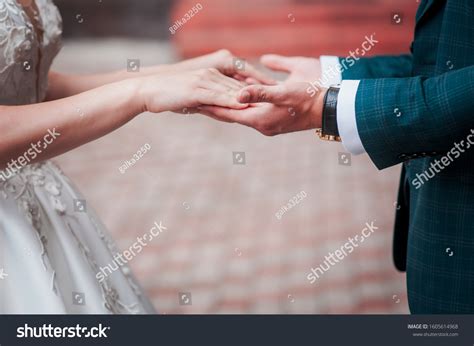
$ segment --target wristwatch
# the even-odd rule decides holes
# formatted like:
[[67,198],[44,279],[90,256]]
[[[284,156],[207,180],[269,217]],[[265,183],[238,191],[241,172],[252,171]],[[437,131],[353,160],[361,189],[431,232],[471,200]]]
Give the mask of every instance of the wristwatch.
[[322,128],[316,130],[317,135],[323,140],[332,141],[336,141],[341,142],[341,137],[339,136],[337,120],[337,107],[338,95],[340,90],[340,86],[331,86],[327,91],[324,100],[323,104],[322,124]]

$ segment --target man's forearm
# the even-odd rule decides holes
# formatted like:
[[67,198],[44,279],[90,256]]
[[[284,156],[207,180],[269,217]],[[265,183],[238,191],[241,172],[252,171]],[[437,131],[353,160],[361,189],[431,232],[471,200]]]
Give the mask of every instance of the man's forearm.
[[367,58],[360,57],[356,60],[347,60],[347,58],[340,58],[339,62],[342,68],[342,78],[347,80],[356,79],[381,78],[397,78],[410,77],[412,73],[412,54],[403,54],[405,55],[391,56],[378,56]]
[[422,77],[369,79],[361,80],[354,103],[358,133],[365,149],[378,168],[382,169],[400,163],[409,159],[427,156],[434,156],[450,151],[456,142],[471,134],[470,130],[473,126],[472,117],[474,87],[472,81],[474,77],[474,65],[430,78]]

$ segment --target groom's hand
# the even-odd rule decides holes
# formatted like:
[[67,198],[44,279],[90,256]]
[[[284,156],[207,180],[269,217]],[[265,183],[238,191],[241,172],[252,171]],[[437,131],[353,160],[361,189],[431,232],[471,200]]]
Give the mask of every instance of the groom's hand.
[[268,68],[275,71],[285,72],[289,74],[289,75],[285,82],[289,83],[307,81],[314,81],[320,79],[322,73],[319,59],[306,57],[289,57],[273,54],[262,55],[260,62]]
[[307,91],[309,83],[305,82],[297,83],[285,83],[272,86],[256,85],[245,87],[240,93],[238,97],[239,102],[247,104],[251,104],[248,108],[240,110],[227,109],[218,107],[208,106],[202,107],[201,112],[218,120],[229,122],[242,124],[253,128],[265,135],[270,136],[291,132],[320,128],[323,108],[324,96],[327,90],[322,88],[312,97]]

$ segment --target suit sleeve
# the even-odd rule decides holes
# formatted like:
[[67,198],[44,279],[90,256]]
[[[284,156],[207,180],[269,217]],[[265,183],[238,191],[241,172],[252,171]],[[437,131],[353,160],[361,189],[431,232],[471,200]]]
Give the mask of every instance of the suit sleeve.
[[412,76],[412,55],[408,54],[404,55],[394,56],[380,56],[369,58],[360,58],[357,61],[351,57],[343,58],[339,58],[339,62],[342,67],[342,80],[353,80],[373,78],[400,78]]
[[408,159],[442,154],[453,153],[453,147],[462,140],[465,150],[474,144],[474,105],[474,65],[459,70],[448,72],[432,78],[425,77],[364,79],[360,81],[357,91],[355,105],[356,120],[358,132],[365,149],[377,167],[381,169],[397,164]]

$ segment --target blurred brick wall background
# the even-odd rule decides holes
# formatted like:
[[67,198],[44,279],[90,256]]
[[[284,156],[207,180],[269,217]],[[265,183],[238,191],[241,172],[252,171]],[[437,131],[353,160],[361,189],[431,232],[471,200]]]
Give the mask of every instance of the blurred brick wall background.
[[[269,52],[291,55],[301,55],[314,56],[324,54],[347,55],[349,51],[359,46],[366,36],[376,32],[376,37],[380,42],[370,54],[382,54],[407,52],[413,35],[414,17],[418,2],[414,0],[177,0],[87,0],[56,0],[64,19],[64,36],[73,38],[122,36],[162,40],[171,38],[180,56],[189,57],[207,53],[225,47],[242,56],[253,57]],[[181,19],[198,2],[203,8],[173,35],[168,29],[177,19]]]
[[[311,131],[270,138],[263,137],[249,128],[219,123],[200,116],[185,116],[168,113],[157,115],[145,114],[111,134],[59,157],[57,161],[85,195],[91,208],[95,208],[122,250],[127,248],[159,219],[169,228],[131,263],[132,268],[160,313],[407,313],[405,275],[395,272],[391,257],[392,228],[399,171],[398,166],[379,172],[365,155],[353,157],[351,166],[338,165],[338,156],[344,149],[338,144],[320,142]],[[265,0],[199,0],[204,8],[173,36],[167,28],[198,1],[106,0],[98,1],[58,0],[63,15],[66,40],[53,68],[68,73],[89,73],[124,68],[128,58],[140,58],[142,65],[174,62],[181,56],[192,56],[221,48],[228,48],[245,57],[255,57],[262,53],[277,52],[288,55],[346,54],[360,45],[366,35],[376,32],[380,42],[372,53],[407,52],[412,36],[416,1],[342,0],[313,1]],[[321,264],[328,253],[338,248],[374,219],[379,230],[349,257],[326,273],[316,284],[312,285],[305,279],[310,269]],[[118,167],[147,142],[153,149],[125,174],[119,174]],[[291,198],[303,189],[309,196],[278,221],[274,215]],[[232,165],[232,151],[246,152],[246,165]],[[192,293],[192,306],[181,306],[179,300],[180,291]],[[399,13],[403,19],[400,24],[393,23],[392,15]]]
[[109,37],[113,36],[162,39],[169,39],[168,23],[170,10],[173,2],[172,0],[53,0],[60,10],[63,18],[63,33],[66,38]]
[[[228,48],[242,56],[256,56],[270,52],[291,55],[317,56],[322,54],[347,55],[349,51],[360,46],[365,36],[373,34],[380,41],[372,53],[383,54],[407,52],[413,35],[414,16],[418,3],[413,0],[237,0],[200,0],[203,9],[198,13],[175,34],[173,38],[182,56],[187,57],[203,54],[224,47]],[[196,0],[181,0],[174,3],[171,22],[179,19],[196,4]]]

